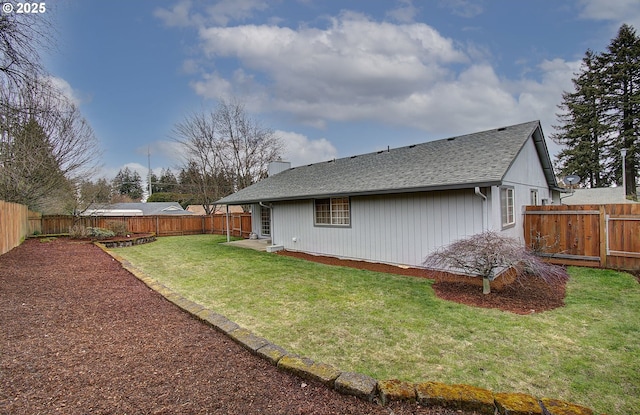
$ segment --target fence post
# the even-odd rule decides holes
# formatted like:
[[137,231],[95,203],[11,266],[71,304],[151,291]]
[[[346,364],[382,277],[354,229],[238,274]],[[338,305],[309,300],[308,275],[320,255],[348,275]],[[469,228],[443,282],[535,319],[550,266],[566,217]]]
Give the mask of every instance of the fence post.
[[600,235],[599,242],[600,264],[600,268],[606,268],[607,260],[607,245],[608,231],[606,221],[606,211],[604,205],[599,205],[599,221],[600,229],[599,233]]

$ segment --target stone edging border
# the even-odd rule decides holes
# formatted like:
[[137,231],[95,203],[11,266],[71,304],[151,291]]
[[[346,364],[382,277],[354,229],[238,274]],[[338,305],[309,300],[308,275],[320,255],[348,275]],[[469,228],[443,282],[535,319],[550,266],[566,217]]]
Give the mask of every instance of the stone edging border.
[[341,393],[384,405],[389,402],[400,400],[416,402],[424,406],[436,406],[465,411],[475,411],[479,414],[495,415],[595,415],[591,409],[564,401],[548,398],[537,398],[523,393],[495,393],[489,390],[463,384],[453,385],[435,382],[412,383],[394,379],[379,381],[368,376],[352,372],[343,372],[332,366],[290,353],[281,347],[271,343],[223,316],[179,295],[141,271],[115,253],[111,252],[101,242],[95,242],[102,250],[121,263],[124,268],[152,289],[180,308],[225,334],[252,353],[265,359],[280,369],[298,376],[304,379],[317,381]]
[[146,234],[143,236],[134,236],[126,238],[121,238],[117,240],[109,241],[95,241],[107,248],[111,248],[126,247],[131,246],[148,243],[156,241],[156,236],[154,232],[150,234]]

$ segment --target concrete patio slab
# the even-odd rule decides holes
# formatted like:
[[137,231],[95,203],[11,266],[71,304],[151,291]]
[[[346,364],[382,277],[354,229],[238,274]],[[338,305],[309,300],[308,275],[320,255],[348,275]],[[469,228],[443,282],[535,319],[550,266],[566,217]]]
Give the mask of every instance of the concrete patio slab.
[[272,244],[270,239],[244,239],[242,240],[233,241],[224,243],[226,245],[236,246],[244,248],[252,249],[260,251],[267,251],[267,247]]

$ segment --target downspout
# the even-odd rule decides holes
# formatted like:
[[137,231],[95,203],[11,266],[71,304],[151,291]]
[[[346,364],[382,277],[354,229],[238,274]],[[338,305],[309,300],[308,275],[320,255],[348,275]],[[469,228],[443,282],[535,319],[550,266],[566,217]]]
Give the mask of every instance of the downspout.
[[482,198],[484,203],[482,205],[482,229],[483,233],[487,228],[486,223],[486,214],[487,216],[486,209],[487,211],[485,204],[487,201],[487,196],[483,194],[480,190],[480,187],[475,186],[475,195],[476,195]]
[[273,214],[272,207],[271,205],[267,205],[262,202],[259,202],[259,205],[270,210],[270,216],[269,214],[270,222],[270,230],[271,244],[275,246],[274,238],[273,219]]

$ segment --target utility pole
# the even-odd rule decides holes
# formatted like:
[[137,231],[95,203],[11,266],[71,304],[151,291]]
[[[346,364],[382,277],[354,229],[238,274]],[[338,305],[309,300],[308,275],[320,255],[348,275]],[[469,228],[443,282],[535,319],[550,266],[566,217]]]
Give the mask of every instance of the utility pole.
[[152,194],[152,191],[151,174],[150,152],[150,148],[148,146],[148,192],[149,198]]

